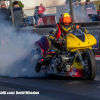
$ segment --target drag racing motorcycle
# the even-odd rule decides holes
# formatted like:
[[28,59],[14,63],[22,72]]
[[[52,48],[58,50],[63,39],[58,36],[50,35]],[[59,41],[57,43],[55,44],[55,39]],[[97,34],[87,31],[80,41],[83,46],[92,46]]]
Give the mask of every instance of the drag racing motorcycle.
[[[86,77],[88,79],[93,80],[95,78],[97,69],[95,57],[94,52],[92,48],[92,46],[96,44],[97,42],[94,36],[88,33],[87,34],[83,32],[79,29],[77,29],[68,33],[67,38],[66,36],[67,43],[65,40],[64,42],[62,48],[58,48],[59,50],[52,58],[49,64],[46,65],[42,65],[41,68],[42,72],[50,74],[61,75],[65,76],[78,77]],[[37,49],[37,53],[41,55],[42,57],[42,59],[39,59],[38,62],[42,62],[46,55],[50,46],[51,42],[48,37],[50,36],[43,36],[37,41],[36,42]],[[57,71],[54,70],[57,69]]]

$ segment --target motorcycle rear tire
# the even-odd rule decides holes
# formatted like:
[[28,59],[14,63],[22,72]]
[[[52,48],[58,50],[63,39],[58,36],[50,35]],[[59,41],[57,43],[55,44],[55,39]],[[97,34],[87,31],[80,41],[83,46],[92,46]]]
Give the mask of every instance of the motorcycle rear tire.
[[41,68],[41,64],[39,63],[37,63],[35,69],[36,72],[39,73]]
[[90,75],[88,77],[85,72],[84,70],[84,73],[87,79],[92,80],[94,80],[95,76],[96,78],[97,68],[96,63],[95,56],[92,50],[88,49],[86,49],[86,52],[85,52],[87,56],[88,60],[89,67],[90,73]]

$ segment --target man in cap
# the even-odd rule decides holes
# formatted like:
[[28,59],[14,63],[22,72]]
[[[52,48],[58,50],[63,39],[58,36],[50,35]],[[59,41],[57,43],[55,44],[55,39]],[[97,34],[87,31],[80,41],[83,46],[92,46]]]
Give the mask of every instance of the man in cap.
[[95,10],[95,8],[94,4],[89,1],[91,0],[86,0],[86,5],[85,3],[84,10],[91,8],[89,9]]

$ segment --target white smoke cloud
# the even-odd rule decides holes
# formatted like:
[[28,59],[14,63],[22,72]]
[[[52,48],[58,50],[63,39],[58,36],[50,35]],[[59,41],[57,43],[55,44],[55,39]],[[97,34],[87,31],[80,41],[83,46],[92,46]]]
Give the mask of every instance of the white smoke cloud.
[[50,0],[48,4],[48,0],[21,0],[24,5],[24,9],[31,9],[36,7],[34,6],[38,6],[42,3],[44,6],[48,7],[53,6],[64,5],[66,0]]
[[[42,73],[39,74],[35,72],[35,66],[37,62],[36,58],[37,59],[38,59],[40,55],[36,55],[35,49],[36,49],[34,45],[35,41],[36,41],[42,36],[36,35],[38,34],[24,33],[18,33],[14,30],[13,29],[11,25],[10,27],[10,23],[5,22],[7,21],[2,20],[3,16],[1,17],[0,18],[0,76],[18,77],[24,77],[22,76],[33,77],[43,77],[46,75]],[[30,53],[32,49],[34,50],[34,54],[31,56],[33,57],[31,57]],[[33,60],[31,59],[35,57],[35,60]]]

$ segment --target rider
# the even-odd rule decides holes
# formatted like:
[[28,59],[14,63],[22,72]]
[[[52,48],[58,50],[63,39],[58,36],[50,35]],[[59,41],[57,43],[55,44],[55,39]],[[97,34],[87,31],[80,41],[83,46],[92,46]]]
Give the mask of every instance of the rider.
[[59,23],[57,23],[54,27],[49,33],[50,33],[49,38],[50,42],[51,40],[51,45],[48,51],[46,56],[42,62],[38,62],[36,66],[36,72],[40,72],[40,70],[41,66],[46,64],[50,63],[51,58],[58,52],[58,49],[63,43],[66,39],[66,36],[69,31],[76,29],[76,25],[74,25],[71,15],[67,13],[62,13],[64,14],[61,14],[59,19]]

